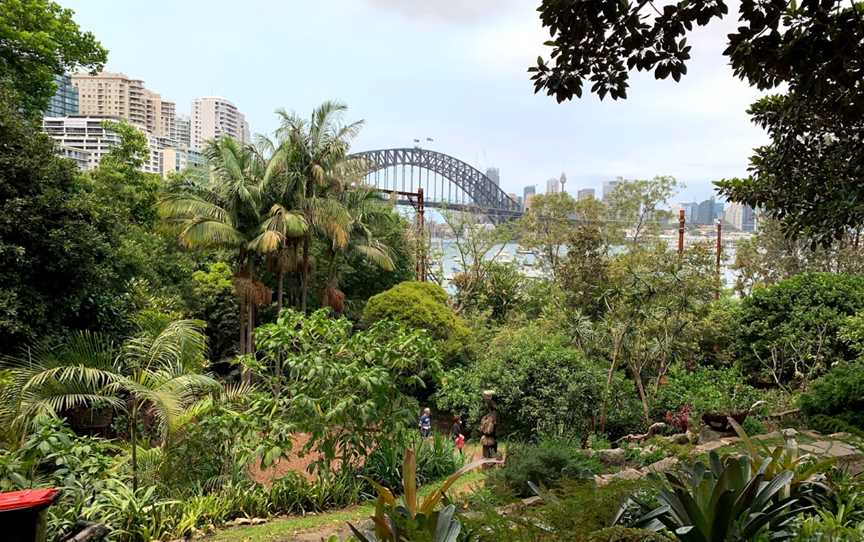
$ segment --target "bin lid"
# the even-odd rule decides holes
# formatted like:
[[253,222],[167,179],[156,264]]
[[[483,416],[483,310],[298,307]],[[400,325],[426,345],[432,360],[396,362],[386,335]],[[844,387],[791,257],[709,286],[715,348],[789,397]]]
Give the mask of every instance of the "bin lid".
[[58,489],[48,488],[42,489],[33,489],[0,493],[0,512],[32,508],[40,508],[51,504],[55,500],[58,493]]

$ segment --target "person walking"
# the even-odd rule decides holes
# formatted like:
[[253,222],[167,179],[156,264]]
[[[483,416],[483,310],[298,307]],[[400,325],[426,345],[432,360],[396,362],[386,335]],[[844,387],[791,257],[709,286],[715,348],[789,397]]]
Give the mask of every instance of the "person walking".
[[421,437],[426,438],[431,437],[432,429],[431,411],[428,407],[423,410],[418,423],[420,431]]
[[462,456],[465,439],[463,432],[462,420],[459,414],[453,416],[453,424],[450,431],[450,437],[453,442],[455,447]]

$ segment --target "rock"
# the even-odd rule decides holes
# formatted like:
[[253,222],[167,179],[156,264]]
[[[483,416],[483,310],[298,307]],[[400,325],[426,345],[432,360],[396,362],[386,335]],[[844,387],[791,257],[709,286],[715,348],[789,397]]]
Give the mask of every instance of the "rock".
[[237,518],[233,520],[226,522],[227,527],[228,526],[238,526],[247,525],[251,524],[251,518],[242,517],[241,518]]
[[539,505],[542,501],[542,499],[539,495],[526,498],[522,499],[522,504],[527,507]]
[[773,431],[775,432],[766,433],[759,435],[757,435],[750,437],[753,440],[769,440],[778,438],[783,435],[778,431]]
[[834,433],[829,435],[830,438],[835,439],[843,440],[851,438],[853,436],[849,433],[845,432],[837,432],[839,433]]
[[263,518],[253,518],[249,521],[251,525],[257,525],[262,524],[267,522],[267,519]]
[[676,434],[669,437],[670,442],[681,445],[685,445],[690,444],[691,438],[689,433],[679,433],[681,434]]
[[641,448],[640,449],[641,453],[646,455],[654,453],[660,450],[661,449],[657,446],[652,444],[650,444]]
[[697,455],[701,453],[709,452],[725,446],[724,442],[720,440],[716,440],[708,442],[699,445],[692,450],[691,455]]
[[595,456],[606,465],[623,465],[626,460],[626,451],[621,448],[614,448],[595,451]]
[[808,444],[800,444],[798,449],[804,452],[819,456],[833,458],[842,461],[854,461],[862,458],[862,452],[853,447],[838,441],[819,441]]
[[633,468],[629,468],[618,472],[612,475],[614,479],[625,480],[637,480],[642,478],[645,476],[645,472]]
[[728,433],[717,431],[705,425],[700,427],[698,439],[698,444],[702,445],[710,442],[717,441],[723,438],[734,437],[736,433]]
[[650,472],[661,473],[669,471],[675,468],[679,465],[680,461],[675,457],[667,457],[656,462],[648,466],[646,470]]

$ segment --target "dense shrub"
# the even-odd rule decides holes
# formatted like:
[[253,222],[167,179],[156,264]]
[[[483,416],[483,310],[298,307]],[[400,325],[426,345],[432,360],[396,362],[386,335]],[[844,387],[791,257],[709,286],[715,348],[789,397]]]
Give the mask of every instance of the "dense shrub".
[[834,362],[852,359],[853,354],[838,333],[848,317],[864,309],[864,276],[828,273],[806,273],[794,276],[768,288],[756,290],[741,303],[741,327],[737,342],[737,353],[746,374],[768,384],[809,380],[825,372]]
[[395,321],[411,328],[424,329],[430,332],[434,338],[440,342],[444,365],[449,366],[463,363],[473,357],[471,332],[465,324],[447,304],[447,293],[439,286],[431,283],[409,281],[401,283],[386,291],[371,297],[363,310],[362,321],[364,325],[370,325],[378,321],[387,319]]
[[812,382],[809,388],[799,399],[802,412],[816,429],[834,432],[848,430],[853,427],[859,431],[864,431],[864,362],[857,362],[840,364],[825,375]]
[[502,433],[509,433],[524,439],[533,439],[542,434],[575,433],[585,435],[591,429],[605,382],[605,371],[585,360],[580,351],[568,345],[566,338],[543,332],[534,325],[514,330],[504,329],[493,340],[489,352],[479,361],[466,368],[460,368],[445,375],[437,403],[441,409],[457,412],[467,408],[475,421],[482,415],[483,407],[480,395],[484,389],[495,389]]
[[422,485],[448,476],[460,468],[464,463],[464,457],[458,453],[450,439],[436,433],[432,440],[424,439],[419,442],[412,438],[407,441],[393,440],[383,440],[365,459],[362,471],[366,477],[396,492],[401,492],[402,468],[406,448],[413,445],[416,450],[416,479],[418,484]]
[[555,487],[563,480],[593,479],[593,474],[600,472],[602,466],[598,460],[587,457],[581,449],[580,443],[572,439],[555,438],[543,440],[535,444],[510,444],[504,467],[493,474],[493,481],[500,481],[517,496],[526,497],[535,495],[528,482],[540,487],[549,488]]
[[692,372],[681,366],[675,366],[670,369],[665,383],[659,387],[652,410],[653,419],[663,419],[667,413],[676,413],[686,406],[690,407],[690,420],[697,420],[704,412],[729,413],[746,410],[760,398],[759,392],[745,382],[746,378],[737,367],[718,368],[698,367]]

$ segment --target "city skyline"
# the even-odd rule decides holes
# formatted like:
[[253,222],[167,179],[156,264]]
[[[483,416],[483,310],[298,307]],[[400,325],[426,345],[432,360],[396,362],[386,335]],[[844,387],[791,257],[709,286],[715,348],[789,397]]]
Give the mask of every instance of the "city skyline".
[[[546,95],[535,95],[526,70],[538,54],[547,35],[541,28],[533,6],[511,0],[488,2],[443,1],[435,8],[398,0],[339,1],[304,5],[254,1],[230,12],[214,4],[204,10],[199,2],[171,4],[172,18],[158,17],[170,4],[155,1],[152,12],[122,1],[107,11],[96,3],[70,0],[62,3],[73,10],[82,27],[97,34],[110,52],[106,71],[120,71],[139,78],[171,100],[183,105],[200,95],[225,95],[244,112],[255,133],[270,133],[279,123],[274,111],[281,106],[304,115],[324,99],[336,99],[349,105],[347,120],[365,119],[366,125],[354,145],[355,150],[409,146],[416,137],[435,139],[428,147],[460,158],[481,171],[494,164],[502,170],[502,190],[519,193],[525,185],[541,183],[562,170],[569,173],[568,193],[575,187],[600,189],[604,180],[672,175],[687,186],[676,198],[683,200],[704,199],[712,194],[711,180],[745,175],[751,149],[766,140],[764,134],[750,123],[744,110],[760,94],[734,78],[722,56],[722,35],[735,25],[733,18],[693,35],[693,60],[682,83],[656,82],[651,75],[636,74],[626,102],[599,101],[593,96],[560,105]],[[177,40],[154,41],[138,29],[156,24],[165,35],[184,36],[182,62],[165,62],[166,58],[177,58]],[[317,54],[284,56],[282,52],[312,47]],[[305,73],[302,85],[287,73]],[[259,13],[269,12],[263,28]],[[291,66],[290,70],[272,69],[279,64]]]

